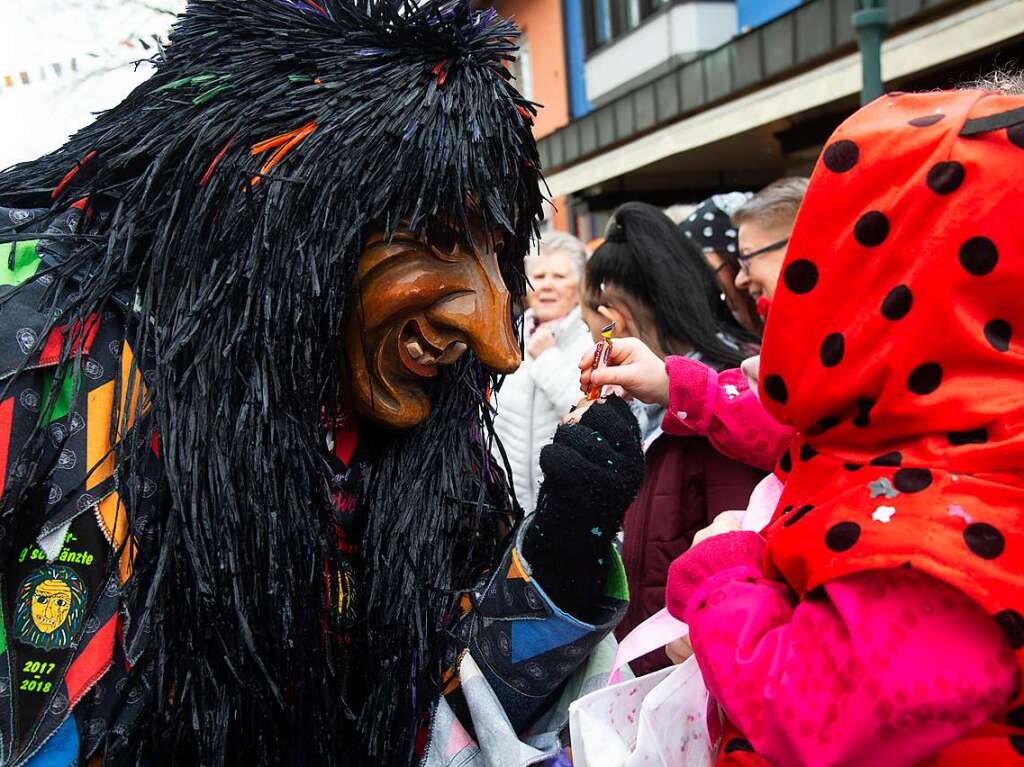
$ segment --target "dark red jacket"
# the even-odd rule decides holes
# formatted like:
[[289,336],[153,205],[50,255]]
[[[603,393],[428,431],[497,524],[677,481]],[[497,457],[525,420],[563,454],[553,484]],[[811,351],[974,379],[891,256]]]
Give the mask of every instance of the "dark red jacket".
[[[717,452],[705,437],[679,437],[663,434],[654,441],[646,453],[646,479],[637,498],[627,511],[624,520],[623,560],[629,583],[630,601],[626,614],[615,633],[620,640],[643,621],[665,607],[665,589],[669,565],[690,546],[695,533],[706,526],[723,510],[745,509],[754,486],[765,476],[764,472],[724,456]],[[635,674],[641,675],[666,667],[670,663],[663,650],[659,650],[630,663]]]

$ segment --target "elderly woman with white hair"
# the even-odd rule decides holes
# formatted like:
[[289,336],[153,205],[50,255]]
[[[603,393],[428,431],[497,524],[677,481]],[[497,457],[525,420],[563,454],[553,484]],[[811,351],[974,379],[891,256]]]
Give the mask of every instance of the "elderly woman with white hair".
[[585,244],[568,233],[553,232],[543,235],[537,253],[526,258],[526,273],[531,285],[527,300],[529,306],[524,316],[525,350],[523,363],[517,371],[506,379],[493,399],[496,407],[495,429],[506,451],[512,471],[512,481],[518,500],[529,514],[534,508],[540,479],[539,456],[542,447],[550,442],[560,420],[580,398],[578,368],[577,363],[584,350],[592,344],[588,328],[581,319],[579,304],[579,286],[588,256]]

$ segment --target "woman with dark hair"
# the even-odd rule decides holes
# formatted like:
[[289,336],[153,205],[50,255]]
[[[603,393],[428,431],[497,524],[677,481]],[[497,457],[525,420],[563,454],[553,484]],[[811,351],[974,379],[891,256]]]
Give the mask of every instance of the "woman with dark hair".
[[[756,350],[752,337],[738,324],[721,296],[714,275],[697,247],[682,235],[673,222],[661,210],[643,203],[626,203],[614,213],[605,241],[588,262],[584,292],[585,318],[594,333],[610,321],[616,321],[616,336],[637,336],[661,358],[688,358],[691,364],[698,361],[716,370],[734,367]],[[645,437],[647,478],[624,520],[623,560],[630,583],[631,602],[627,613],[616,633],[620,638],[664,606],[664,591],[669,564],[691,545],[693,535],[724,510],[745,508],[752,489],[765,473],[718,453],[705,436],[675,436],[661,431],[665,408],[656,404],[636,409]],[[664,653],[653,653],[631,664],[636,673],[649,673],[670,663]]]
[[714,368],[735,367],[753,350],[755,338],[738,323],[723,298],[715,277],[697,246],[687,239],[661,210],[645,203],[631,202],[616,210],[609,224],[605,242],[594,254],[587,268],[587,297],[590,309],[609,321],[615,320],[618,335],[641,337],[659,356],[695,354]]

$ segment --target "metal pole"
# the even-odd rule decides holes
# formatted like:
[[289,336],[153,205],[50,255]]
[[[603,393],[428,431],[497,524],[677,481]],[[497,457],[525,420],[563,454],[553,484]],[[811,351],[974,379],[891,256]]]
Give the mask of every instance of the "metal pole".
[[885,0],[858,0],[858,9],[853,14],[852,19],[853,25],[857,32],[861,56],[863,74],[861,100],[862,105],[870,102],[882,95],[884,91],[881,69],[881,47],[883,36],[888,24],[888,13]]

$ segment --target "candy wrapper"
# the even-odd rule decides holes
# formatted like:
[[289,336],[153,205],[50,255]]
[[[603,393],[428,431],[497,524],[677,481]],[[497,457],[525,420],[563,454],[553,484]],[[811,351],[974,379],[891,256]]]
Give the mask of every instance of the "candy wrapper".
[[[594,354],[594,358],[591,369],[592,372],[607,366],[611,353],[613,344],[612,340],[612,336],[615,326],[615,322],[611,322],[601,330],[602,341],[597,344]],[[604,387],[592,383],[587,394],[587,399],[592,401],[600,398]]]

